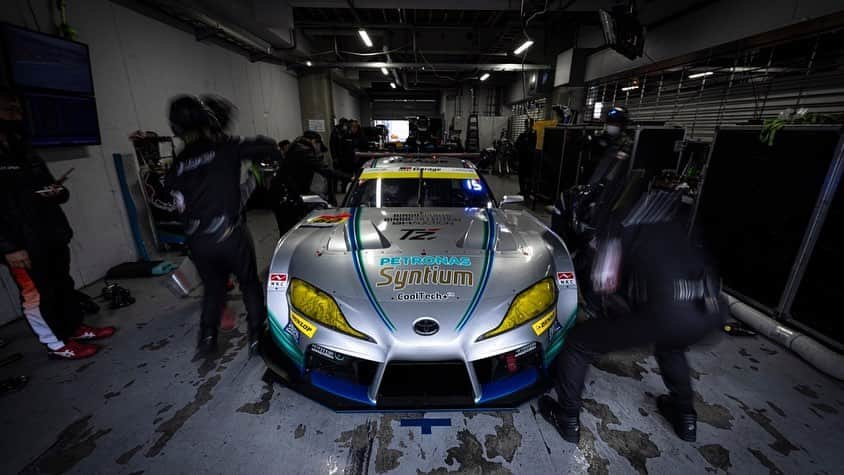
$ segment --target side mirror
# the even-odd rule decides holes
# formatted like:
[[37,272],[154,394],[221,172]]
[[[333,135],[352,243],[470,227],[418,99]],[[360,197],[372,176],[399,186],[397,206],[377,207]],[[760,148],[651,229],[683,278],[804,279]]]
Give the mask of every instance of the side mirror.
[[323,209],[331,208],[331,205],[324,199],[318,195],[302,195],[302,199],[303,203],[307,206],[314,207],[319,207]]
[[524,203],[524,197],[521,195],[504,195],[499,204],[499,208],[503,208],[508,205],[520,203]]

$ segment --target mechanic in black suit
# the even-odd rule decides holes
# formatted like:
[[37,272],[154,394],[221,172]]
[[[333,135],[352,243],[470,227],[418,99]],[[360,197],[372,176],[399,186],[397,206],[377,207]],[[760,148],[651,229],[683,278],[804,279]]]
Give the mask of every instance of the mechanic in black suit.
[[577,324],[571,331],[557,360],[557,401],[546,395],[539,400],[540,413],[569,442],[578,443],[580,435],[579,412],[582,404],[581,395],[589,365],[608,352],[651,345],[669,394],[657,397],[658,410],[669,421],[680,438],[687,441],[696,441],[696,415],[689,367],[685,354],[687,348],[718,328],[723,323],[726,306],[719,301],[720,287],[718,279],[701,250],[688,239],[685,223],[681,218],[682,196],[675,183],[662,183],[643,193],[639,193],[640,184],[626,173],[627,160],[620,156],[604,177],[606,181],[596,205],[596,254],[589,271],[577,276],[591,280],[591,289],[603,298],[604,315]]
[[166,177],[166,184],[174,195],[181,211],[191,257],[204,284],[204,290],[198,348],[201,353],[210,353],[217,350],[217,336],[229,275],[233,273],[237,277],[247,311],[249,346],[250,354],[257,354],[260,334],[265,321],[263,293],[258,275],[254,245],[243,218],[240,179],[241,162],[260,156],[269,156],[276,160],[281,159],[277,143],[268,137],[243,138],[225,134],[217,118],[208,106],[195,96],[177,96],[170,104],[169,119],[173,133],[185,143],[185,147],[177,156]]

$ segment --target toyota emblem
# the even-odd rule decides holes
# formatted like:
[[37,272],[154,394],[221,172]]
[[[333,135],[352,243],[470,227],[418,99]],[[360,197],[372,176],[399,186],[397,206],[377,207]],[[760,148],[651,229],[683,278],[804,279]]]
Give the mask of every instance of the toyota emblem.
[[429,336],[433,335],[437,333],[439,329],[439,325],[437,321],[431,318],[424,317],[426,318],[421,318],[415,321],[413,325],[414,331],[418,334],[424,336]]

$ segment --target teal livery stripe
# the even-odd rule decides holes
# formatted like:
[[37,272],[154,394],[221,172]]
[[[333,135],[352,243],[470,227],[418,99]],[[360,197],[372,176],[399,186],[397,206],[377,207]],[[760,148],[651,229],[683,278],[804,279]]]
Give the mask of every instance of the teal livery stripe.
[[285,352],[295,364],[301,368],[304,367],[304,355],[296,342],[292,338],[277,322],[273,314],[269,311],[270,332],[274,340]]
[[569,330],[573,325],[576,320],[577,312],[577,306],[570,315],[565,325],[557,334],[549,344],[548,348],[545,353],[544,362],[545,367],[548,367],[553,360],[557,355],[561,349]]
[[461,331],[465,326],[475,311],[484,292],[491,272],[495,251],[496,228],[493,210],[486,209],[487,218],[483,237],[485,245],[483,266],[481,272],[481,279],[478,285],[467,309],[456,327],[456,331]]
[[349,242],[355,270],[367,297],[378,316],[391,332],[395,332],[396,328],[395,326],[386,315],[376,298],[369,282],[363,262],[362,249],[360,238],[360,223],[361,215],[360,208],[353,208],[351,217],[348,222],[347,228],[349,237]]

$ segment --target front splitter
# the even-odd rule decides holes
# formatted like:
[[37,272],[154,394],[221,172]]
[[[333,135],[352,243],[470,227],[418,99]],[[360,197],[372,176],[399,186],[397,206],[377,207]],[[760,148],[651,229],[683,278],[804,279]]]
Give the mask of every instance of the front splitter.
[[301,371],[277,345],[267,331],[261,340],[262,356],[268,368],[264,375],[264,382],[277,382],[330,409],[340,412],[383,412],[402,411],[406,412],[431,411],[466,411],[479,410],[483,411],[504,410],[512,410],[525,402],[546,392],[551,387],[551,380],[540,370],[540,376],[534,384],[518,390],[505,396],[478,404],[466,405],[456,405],[447,401],[438,401],[410,397],[403,403],[398,403],[369,405],[341,397],[316,387],[310,383],[307,375],[302,375]]

